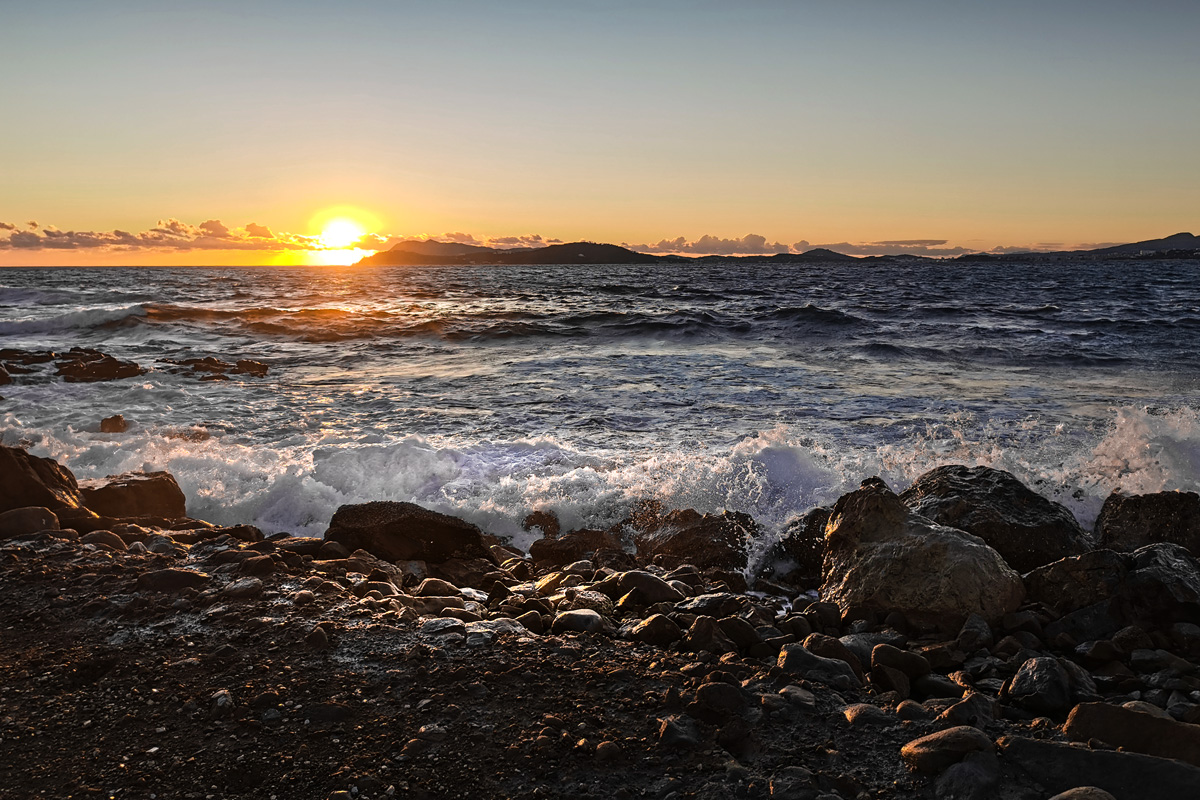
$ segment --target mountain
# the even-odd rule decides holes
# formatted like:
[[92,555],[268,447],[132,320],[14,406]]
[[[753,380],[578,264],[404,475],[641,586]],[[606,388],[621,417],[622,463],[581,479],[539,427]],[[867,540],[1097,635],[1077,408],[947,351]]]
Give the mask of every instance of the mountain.
[[480,264],[491,265],[609,264],[702,263],[738,261],[762,261],[792,263],[859,260],[854,257],[819,248],[800,254],[785,253],[772,255],[687,257],[676,255],[658,255],[642,253],[617,245],[591,242],[577,242],[533,248],[498,249],[464,244],[414,240],[398,243],[390,249],[362,259],[358,264],[375,266]]
[[408,240],[397,243],[389,251],[412,253],[428,256],[445,257],[454,257],[482,251],[488,251],[492,249],[482,246],[450,242],[442,242],[434,240]]
[[1178,250],[1200,250],[1200,238],[1190,233],[1182,232],[1164,238],[1120,245],[1087,251],[1079,251],[1101,256],[1112,255],[1138,255],[1144,252],[1152,252]]

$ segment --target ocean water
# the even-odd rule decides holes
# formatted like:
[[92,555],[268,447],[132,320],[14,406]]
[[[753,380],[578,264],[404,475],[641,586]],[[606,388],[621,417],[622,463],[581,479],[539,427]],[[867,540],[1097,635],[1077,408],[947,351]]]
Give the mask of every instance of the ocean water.
[[[621,519],[634,500],[655,496],[670,507],[747,511],[772,531],[815,505],[830,503],[868,476],[879,475],[898,491],[931,467],[951,462],[1003,468],[1067,506],[1089,527],[1109,491],[1200,490],[1200,262],[950,263],[751,264],[581,267],[205,268],[0,269],[0,347],[62,350],[92,346],[154,369],[138,379],[75,385],[35,374],[0,389],[0,438],[61,460],[83,479],[138,469],[167,469],[177,476],[192,515],[222,523],[251,522],[270,532],[321,535],[338,505],[380,499],[405,500],[463,516],[525,546],[520,520],[533,508],[553,509],[568,527],[605,526]],[[209,383],[167,371],[160,358],[253,358],[271,366],[268,376]],[[98,421],[119,412],[131,423],[127,434],[101,434]]]

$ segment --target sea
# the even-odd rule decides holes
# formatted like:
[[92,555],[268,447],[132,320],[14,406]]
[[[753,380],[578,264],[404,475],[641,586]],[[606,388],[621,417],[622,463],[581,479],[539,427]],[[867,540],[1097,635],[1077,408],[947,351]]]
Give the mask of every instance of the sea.
[[[169,470],[185,491],[190,515],[223,524],[252,523],[266,531],[321,536],[339,505],[377,500],[409,501],[471,520],[523,547],[532,539],[520,522],[533,509],[553,510],[567,529],[613,525],[640,499],[655,498],[671,508],[747,511],[774,537],[791,519],[878,476],[899,492],[925,471],[947,463],[1001,468],[1066,506],[1089,528],[1110,491],[1200,490],[1200,261],[944,262],[895,260],[784,265],[765,262],[595,266],[54,268],[0,269],[0,347],[59,351],[89,346],[149,368],[142,377],[99,383],[66,383],[48,373],[21,375],[0,390],[0,441],[58,459],[83,480],[137,470]],[[268,374],[204,382],[162,360],[209,357],[263,361]],[[101,433],[100,420],[118,413],[129,422],[125,433]]]

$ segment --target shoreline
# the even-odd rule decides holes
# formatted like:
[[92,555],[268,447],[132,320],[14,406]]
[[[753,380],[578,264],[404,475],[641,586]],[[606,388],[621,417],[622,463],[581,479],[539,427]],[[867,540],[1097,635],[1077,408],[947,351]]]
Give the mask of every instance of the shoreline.
[[[618,530],[557,532],[553,516],[532,514],[525,524],[545,534],[525,555],[467,522],[408,504],[370,503],[340,508],[324,538],[266,537],[250,526],[224,527],[155,514],[182,509],[183,495],[165,473],[80,485],[59,465],[4,447],[8,509],[15,475],[34,476],[63,502],[52,519],[25,511],[0,514],[0,565],[8,630],[0,654],[0,683],[7,698],[0,761],[14,796],[94,796],[264,797],[414,796],[557,797],[561,796],[934,797],[958,787],[972,797],[1043,798],[1085,780],[1122,797],[1137,786],[1200,779],[1200,761],[1163,743],[1200,741],[1199,567],[1182,544],[1147,541],[1150,529],[1188,534],[1195,494],[1116,498],[1097,541],[1060,526],[1057,539],[1046,532],[1059,511],[997,470],[938,469],[898,496],[869,480],[822,515],[805,517],[789,542],[808,574],[746,586],[739,579],[750,518],[639,505],[626,524],[641,554],[627,552]],[[1004,557],[978,537],[930,521],[949,512],[1006,551]],[[874,571],[880,545],[909,566],[909,575]],[[806,596],[801,578],[820,581],[822,602]],[[1020,575],[1004,559],[1041,563]],[[984,528],[1008,513],[1004,537]],[[1032,503],[1039,525],[1018,524]],[[39,496],[25,484],[20,502]]]

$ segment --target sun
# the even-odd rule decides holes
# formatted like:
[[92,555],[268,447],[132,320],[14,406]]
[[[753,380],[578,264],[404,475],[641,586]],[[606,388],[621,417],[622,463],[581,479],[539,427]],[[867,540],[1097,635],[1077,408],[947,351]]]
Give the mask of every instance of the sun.
[[318,238],[325,247],[333,249],[347,248],[354,243],[360,240],[363,235],[367,232],[364,227],[354,220],[346,217],[337,217],[326,222]]

